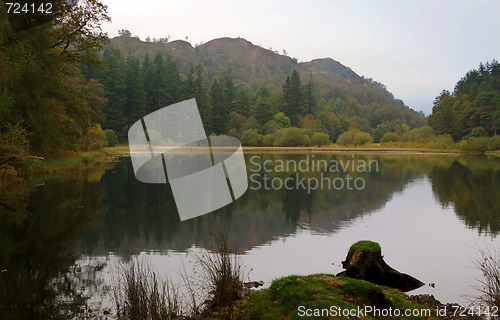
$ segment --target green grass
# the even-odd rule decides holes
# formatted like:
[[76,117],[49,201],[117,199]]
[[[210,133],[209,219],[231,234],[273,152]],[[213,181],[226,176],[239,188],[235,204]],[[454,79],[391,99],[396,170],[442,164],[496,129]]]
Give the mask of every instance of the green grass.
[[[399,309],[402,313],[406,310],[423,309],[428,309],[412,301],[410,297],[396,289],[380,286],[361,280],[324,274],[317,274],[306,276],[290,276],[275,280],[268,289],[251,293],[249,299],[241,301],[236,307],[234,319],[299,319],[299,306],[309,309],[330,309],[333,305],[338,313],[339,308],[346,309],[355,309],[359,307],[363,310],[365,306],[381,309]],[[327,316],[305,317],[317,319],[343,319],[347,318],[339,313],[331,318]],[[363,314],[360,319],[374,319],[373,314]],[[432,311],[430,319],[436,319],[434,311]],[[421,319],[418,317],[410,317],[404,319]]]
[[379,244],[375,242],[367,240],[362,240],[355,243],[349,248],[349,253],[358,249],[376,252],[381,252],[381,248]]
[[107,159],[111,156],[107,152],[101,151],[92,151],[90,152],[84,152],[73,154],[67,156],[51,159],[29,159],[22,164],[21,169],[24,173],[35,174],[49,174],[70,171],[82,170],[93,166],[96,163]]

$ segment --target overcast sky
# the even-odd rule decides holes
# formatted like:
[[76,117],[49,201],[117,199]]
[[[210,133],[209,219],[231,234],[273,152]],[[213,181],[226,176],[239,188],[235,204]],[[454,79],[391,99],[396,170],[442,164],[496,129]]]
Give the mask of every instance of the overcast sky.
[[408,0],[355,0],[337,1],[333,0],[285,1],[257,0],[248,1],[230,0],[226,1],[206,0],[193,1],[185,0],[102,0],[108,7],[113,22],[102,27],[111,36],[116,36],[119,29],[128,29],[143,40],[148,36],[157,38],[171,36],[171,40],[188,38],[192,45],[222,37],[242,37],[255,44],[281,52],[284,48],[290,57],[295,57],[300,61],[309,61],[316,58],[330,57],[353,69],[358,74],[385,84],[390,91],[412,108],[429,114],[432,109],[432,101],[444,89],[453,90],[454,84],[468,71],[478,67],[479,63],[495,59],[500,60],[500,0],[445,1]]

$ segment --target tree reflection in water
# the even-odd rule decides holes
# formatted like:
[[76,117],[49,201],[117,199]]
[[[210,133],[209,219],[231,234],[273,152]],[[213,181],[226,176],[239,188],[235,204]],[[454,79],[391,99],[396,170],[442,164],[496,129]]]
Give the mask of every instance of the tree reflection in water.
[[[379,170],[375,172],[351,173],[357,177],[363,177],[366,186],[364,190],[314,190],[310,193],[300,190],[249,190],[237,201],[215,212],[180,223],[169,185],[144,184],[136,181],[128,157],[111,168],[102,166],[75,176],[54,178],[37,187],[22,186],[7,194],[9,207],[14,207],[16,212],[0,206],[0,318],[33,319],[82,317],[91,313],[88,301],[90,297],[106,293],[100,273],[106,262],[93,257],[109,255],[112,251],[127,261],[132,255],[145,251],[185,250],[194,246],[202,247],[210,241],[208,231],[217,232],[227,230],[244,252],[267,243],[274,239],[291,235],[303,227],[327,234],[335,233],[343,223],[380,209],[411,182],[422,177],[430,178],[435,196],[443,206],[453,206],[456,214],[470,228],[496,236],[500,230],[500,159],[493,157],[465,157],[454,155],[390,154],[355,154],[356,159],[379,161]],[[320,172],[286,172],[267,173],[270,177],[284,180],[315,177]],[[303,160],[306,154],[262,154],[260,161],[282,159]],[[340,153],[316,154],[316,159],[335,160],[349,160],[353,154]],[[327,173],[328,178],[342,177],[343,173]],[[247,155],[247,170],[253,168]]]

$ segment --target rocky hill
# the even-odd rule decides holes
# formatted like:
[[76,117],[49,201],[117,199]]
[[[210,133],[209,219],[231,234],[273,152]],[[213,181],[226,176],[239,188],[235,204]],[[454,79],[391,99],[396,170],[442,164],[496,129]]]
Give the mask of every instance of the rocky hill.
[[302,79],[308,79],[312,76],[321,97],[327,100],[335,96],[345,97],[352,96],[362,105],[373,103],[380,105],[390,105],[413,112],[399,100],[395,99],[391,93],[386,90],[385,86],[355,73],[350,68],[331,58],[314,59],[308,62],[299,62],[295,59],[256,45],[242,38],[219,38],[193,47],[189,42],[178,40],[165,43],[155,42],[145,42],[133,37],[120,36],[112,39],[111,44],[122,52],[126,57],[129,53],[142,60],[147,53],[152,58],[158,51],[166,56],[170,55],[175,62],[181,74],[187,74],[191,67],[201,62],[206,72],[207,86],[214,78],[221,77],[230,67],[235,84],[247,86],[254,92],[264,84],[272,91],[276,92],[280,90],[286,78],[294,69],[298,71]]

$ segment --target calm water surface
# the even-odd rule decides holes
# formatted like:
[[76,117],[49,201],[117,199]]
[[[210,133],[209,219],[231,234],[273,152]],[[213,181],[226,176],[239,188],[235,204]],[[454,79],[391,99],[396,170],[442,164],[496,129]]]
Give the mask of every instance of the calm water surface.
[[[176,283],[182,283],[181,273],[193,270],[196,255],[203,251],[211,240],[210,232],[227,232],[232,242],[236,240],[249,280],[263,280],[268,284],[275,278],[291,274],[338,273],[350,245],[358,240],[369,239],[380,243],[385,260],[389,265],[426,283],[435,283],[435,288],[427,285],[410,294],[430,293],[443,302],[468,303],[464,296],[476,294],[474,287],[481,275],[473,266],[472,259],[479,247],[492,246],[500,249],[500,159],[496,157],[465,157],[453,155],[406,154],[314,153],[302,154],[246,154],[250,189],[237,201],[217,211],[195,219],[180,222],[169,185],[142,184],[135,179],[129,158],[123,157],[76,175],[59,176],[43,181],[33,179],[28,186],[2,191],[0,203],[0,316],[10,315],[22,318],[44,318],[50,315],[71,316],[110,306],[107,289],[116,273],[117,266],[137,258],[146,260],[164,277]],[[371,163],[370,170],[357,167],[338,172],[328,167],[333,163],[348,165],[348,161]],[[302,189],[301,181],[315,181],[325,182],[315,190]],[[276,167],[288,161],[310,163],[308,168]],[[364,188],[346,187],[347,176]],[[326,182],[336,180],[336,186],[327,187]],[[292,188],[280,187],[286,180]],[[262,183],[268,178],[268,189]],[[312,168],[313,161],[320,166]]]

